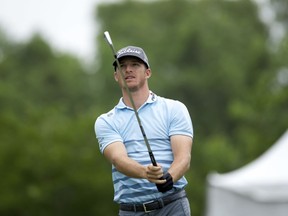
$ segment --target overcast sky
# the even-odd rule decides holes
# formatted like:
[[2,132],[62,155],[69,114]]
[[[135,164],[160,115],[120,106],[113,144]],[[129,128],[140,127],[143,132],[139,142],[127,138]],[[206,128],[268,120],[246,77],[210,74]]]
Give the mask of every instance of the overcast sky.
[[9,36],[18,41],[29,39],[33,33],[38,32],[48,41],[50,45],[58,50],[71,52],[81,58],[93,58],[95,46],[94,41],[95,34],[97,31],[93,18],[96,5],[104,2],[109,3],[122,0],[0,0],[0,26]]
[[[75,55],[83,59],[92,59],[95,51],[94,39],[98,29],[97,28],[94,18],[93,19],[95,7],[100,3],[119,2],[123,0],[0,0],[0,27],[4,29],[4,32],[16,40],[25,40],[30,38],[33,33],[38,32],[48,41],[50,45],[60,51],[71,52]],[[271,9],[267,3],[270,0],[253,0],[264,6],[260,17],[268,23],[273,19],[273,13],[271,13]],[[279,36],[277,25],[273,24],[274,28],[271,32]]]

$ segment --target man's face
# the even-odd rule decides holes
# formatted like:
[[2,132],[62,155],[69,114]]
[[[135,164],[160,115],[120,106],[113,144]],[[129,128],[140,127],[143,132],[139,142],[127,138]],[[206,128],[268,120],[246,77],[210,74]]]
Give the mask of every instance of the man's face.
[[120,71],[120,70],[123,72],[125,79],[127,85],[130,91],[136,91],[140,89],[146,84],[148,79],[151,75],[151,70],[147,68],[145,64],[139,59],[135,57],[122,57],[119,62],[120,64],[120,68],[121,69],[117,68],[115,73],[114,74],[115,79],[119,84],[121,88],[125,88],[125,86],[123,82],[122,81],[122,77]]

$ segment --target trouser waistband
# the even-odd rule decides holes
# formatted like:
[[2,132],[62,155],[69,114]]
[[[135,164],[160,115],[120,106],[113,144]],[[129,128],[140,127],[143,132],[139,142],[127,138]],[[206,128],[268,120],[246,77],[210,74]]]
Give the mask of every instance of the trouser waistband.
[[186,197],[186,193],[185,190],[181,190],[181,191],[175,193],[158,199],[139,204],[120,204],[120,210],[127,211],[132,211],[137,212],[141,211],[148,212],[155,210],[160,209],[169,204],[179,199]]

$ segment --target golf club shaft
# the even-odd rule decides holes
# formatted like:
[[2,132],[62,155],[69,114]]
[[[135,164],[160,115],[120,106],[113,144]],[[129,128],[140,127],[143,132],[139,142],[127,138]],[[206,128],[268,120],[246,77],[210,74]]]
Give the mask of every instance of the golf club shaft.
[[147,147],[150,158],[151,161],[154,166],[157,166],[157,163],[155,159],[154,155],[152,151],[142,124],[137,110],[131,93],[125,79],[125,76],[122,70],[115,50],[109,33],[110,32],[106,31],[104,32],[104,36],[112,50],[117,66],[118,70],[119,69],[123,83],[127,93],[128,93],[128,96],[133,109],[139,126],[145,143]]

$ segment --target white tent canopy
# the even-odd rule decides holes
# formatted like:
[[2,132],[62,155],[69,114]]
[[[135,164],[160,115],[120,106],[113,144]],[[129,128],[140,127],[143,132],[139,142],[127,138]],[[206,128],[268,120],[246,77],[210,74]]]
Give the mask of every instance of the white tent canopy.
[[207,203],[206,216],[261,216],[272,216],[288,216],[288,129],[285,134],[271,147],[261,156],[249,164],[239,169],[226,174],[221,174],[213,173],[208,175],[207,180],[208,185],[207,192]]

